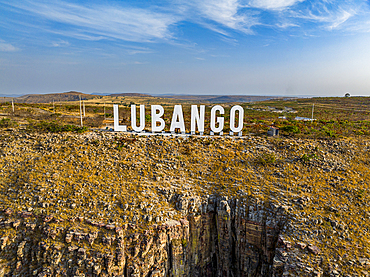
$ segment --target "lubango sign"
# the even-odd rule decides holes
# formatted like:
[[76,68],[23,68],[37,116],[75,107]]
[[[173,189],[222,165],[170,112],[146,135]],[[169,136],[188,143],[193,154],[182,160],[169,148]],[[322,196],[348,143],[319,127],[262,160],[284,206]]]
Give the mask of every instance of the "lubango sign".
[[[191,119],[190,130],[193,135],[197,131],[202,135],[205,129],[205,105],[200,105],[198,110],[198,105],[191,105]],[[223,134],[224,124],[224,117],[218,115],[222,115],[226,112],[223,107],[218,105],[212,107],[211,112],[210,124],[211,134],[216,133]],[[240,105],[235,105],[230,110],[230,132],[241,134],[243,127],[244,110]],[[165,122],[163,118],[164,112],[164,108],[160,105],[151,105],[151,128],[153,133],[162,132],[165,127]],[[185,124],[182,107],[181,105],[175,105],[173,111],[170,128],[170,132],[174,133],[178,128],[181,133],[186,133]],[[136,105],[131,105],[131,127],[134,132],[142,132],[145,127],[145,105],[140,105],[139,110],[139,117],[140,125],[138,126],[136,121],[137,117],[137,110]],[[113,104],[114,118],[114,131],[120,131],[127,132],[127,125],[120,125],[119,120],[119,108],[117,104]],[[238,114],[238,119],[236,123],[236,117]]]

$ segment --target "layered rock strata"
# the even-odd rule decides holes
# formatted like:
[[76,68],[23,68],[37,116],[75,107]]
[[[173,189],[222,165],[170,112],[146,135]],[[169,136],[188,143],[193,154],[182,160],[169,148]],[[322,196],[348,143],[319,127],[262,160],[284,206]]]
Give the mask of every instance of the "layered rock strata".
[[[122,276],[139,272],[137,276],[148,276],[156,274],[175,274],[206,274],[200,263],[208,263],[210,274],[235,276],[244,274],[241,269],[248,262],[250,274],[284,276],[368,276],[370,265],[370,207],[369,172],[370,143],[366,138],[320,139],[241,137],[172,137],[154,136],[144,137],[106,132],[92,132],[81,134],[40,134],[14,130],[0,132],[0,245],[3,249],[0,255],[0,267],[7,276],[36,276],[50,266],[50,275],[70,275],[93,276],[92,267],[101,275]],[[266,254],[266,238],[262,235],[260,241],[252,245],[250,235],[246,244],[244,225],[265,222],[266,232],[280,224],[270,224],[267,214],[264,220],[257,220],[250,214],[254,205],[259,205],[258,211],[283,210],[290,216],[284,227],[280,226],[273,260]],[[189,222],[189,235],[198,231],[201,243],[213,245],[207,248],[198,246],[199,251],[189,248],[192,240],[183,235],[185,226],[174,243],[168,237],[170,226],[184,226],[184,220]],[[35,247],[60,250],[61,256],[57,267],[30,257],[28,253]],[[163,243],[162,255],[152,254],[149,263],[145,259],[159,238]],[[116,273],[108,273],[106,265],[113,263],[118,258]],[[250,253],[260,253],[254,271]],[[172,258],[172,251],[179,251],[180,267],[176,267],[178,258]],[[120,227],[121,233],[121,240],[115,230]],[[17,258],[18,246],[23,257]],[[46,259],[53,256],[47,251]],[[196,265],[189,267],[188,260]],[[200,251],[205,254],[193,256]]]
[[[121,226],[96,222],[83,218],[70,219],[64,222],[49,216],[38,216],[28,212],[15,213],[9,209],[3,212],[0,224],[2,231],[6,230],[1,239],[0,276],[154,276],[277,276],[281,274],[281,265],[274,263],[275,250],[279,235],[287,220],[284,209],[252,198],[230,199],[215,196],[198,202],[195,212],[187,213],[180,221],[170,220],[163,224],[149,226],[144,230],[132,224]],[[188,203],[187,208],[195,209]],[[181,207],[185,208],[184,202]]]

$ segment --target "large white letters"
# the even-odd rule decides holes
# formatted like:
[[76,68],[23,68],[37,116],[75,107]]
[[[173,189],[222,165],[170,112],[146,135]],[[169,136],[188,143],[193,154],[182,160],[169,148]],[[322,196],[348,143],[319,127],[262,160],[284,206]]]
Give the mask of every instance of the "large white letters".
[[137,127],[136,118],[136,105],[131,105],[131,126],[134,131],[139,132],[143,131],[145,127],[145,107],[144,105],[140,105],[140,125],[141,126]]
[[[198,110],[198,105],[191,105],[191,121],[190,128],[191,134],[195,134],[197,128],[201,135],[203,134],[205,127],[205,105],[200,105]],[[242,106],[236,105],[230,108],[230,136],[237,132],[241,136],[244,125],[244,110]],[[225,111],[223,107],[219,105],[217,105],[211,108],[210,123],[211,134],[218,133],[222,135],[224,127],[224,116]],[[160,105],[151,105],[151,117],[152,133],[164,131],[165,126],[165,122],[163,118],[164,112],[164,108]],[[181,105],[175,105],[174,108],[170,128],[170,132],[174,132],[178,128],[183,134],[186,131],[183,111]],[[140,132],[144,130],[145,126],[145,105],[140,105],[140,114],[139,118],[141,124],[137,127],[137,112],[136,105],[131,105],[131,126],[133,131]],[[127,131],[127,125],[120,125],[119,118],[119,108],[117,104],[113,104],[114,124],[114,131]],[[216,116],[218,112],[221,116]],[[235,117],[238,112],[238,118]]]
[[211,118],[210,127],[213,132],[218,132],[218,133],[222,131],[224,126],[224,118],[222,117],[217,117],[217,122],[219,125],[216,129],[216,112],[218,111],[221,113],[219,114],[224,114],[224,108],[218,104],[211,109]]
[[181,105],[175,105],[174,107],[172,119],[170,128],[170,132],[174,132],[176,128],[179,128],[181,132],[185,132],[185,125],[183,116],[182,107]]
[[[233,132],[238,132],[242,131],[243,127],[244,110],[241,106],[237,105],[235,106],[233,106],[230,111],[230,130]],[[239,116],[238,125],[239,126],[235,127],[235,116],[237,110],[239,112]]]
[[204,132],[204,127],[205,111],[205,107],[204,105],[200,105],[200,112],[198,115],[198,110],[197,105],[192,105],[191,108],[191,132],[195,132],[196,130],[196,124],[198,127],[199,132]]
[[[165,124],[164,120],[160,117],[162,117],[164,113],[164,110],[162,106],[158,105],[151,105],[151,109],[152,125],[152,132],[160,132],[165,128]],[[157,124],[159,121],[160,125],[158,127]],[[159,113],[156,112],[159,111]]]
[[113,105],[114,121],[114,131],[123,131],[123,132],[127,131],[127,126],[125,125],[119,125],[119,109],[117,104],[115,104]]

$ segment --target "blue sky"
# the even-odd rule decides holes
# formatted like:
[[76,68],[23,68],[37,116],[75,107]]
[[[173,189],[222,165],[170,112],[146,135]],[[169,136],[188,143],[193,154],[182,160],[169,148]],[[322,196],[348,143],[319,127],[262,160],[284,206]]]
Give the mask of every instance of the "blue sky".
[[0,94],[18,94],[60,92],[74,90],[90,93],[97,92],[103,93],[136,92],[155,94],[225,94],[298,96],[303,95],[342,96],[348,91],[353,95],[370,95],[370,3],[363,0],[322,1],[292,0],[194,0],[153,1],[83,0],[79,1],[29,0],[18,1],[0,0]]

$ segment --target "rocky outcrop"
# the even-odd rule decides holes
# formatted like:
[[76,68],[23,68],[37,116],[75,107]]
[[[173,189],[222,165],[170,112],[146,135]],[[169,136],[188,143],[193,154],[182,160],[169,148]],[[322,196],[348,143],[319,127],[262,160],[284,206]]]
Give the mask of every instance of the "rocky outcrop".
[[[105,132],[94,132],[83,134],[28,134],[20,131],[13,134],[0,133],[0,266],[8,276],[37,276],[47,267],[51,275],[68,275],[103,276],[135,275],[140,276],[160,275],[207,276],[211,275],[248,276],[368,276],[370,267],[369,186],[369,141],[365,139],[316,140],[293,138],[229,137],[189,137],[185,138],[156,136],[141,137]],[[57,253],[62,256],[53,262],[49,261]]]
[[138,225],[128,224],[119,227],[112,224],[97,223],[85,218],[70,219],[64,222],[50,216],[39,216],[29,213],[14,213],[9,209],[4,211],[0,223],[2,230],[0,260],[0,276],[149,276],[278,276],[279,270],[273,268],[279,234],[287,220],[284,209],[249,197],[234,199],[212,196],[198,201],[192,200],[180,201],[184,216],[180,221],[169,220],[163,224],[149,226],[145,229],[139,229]]

